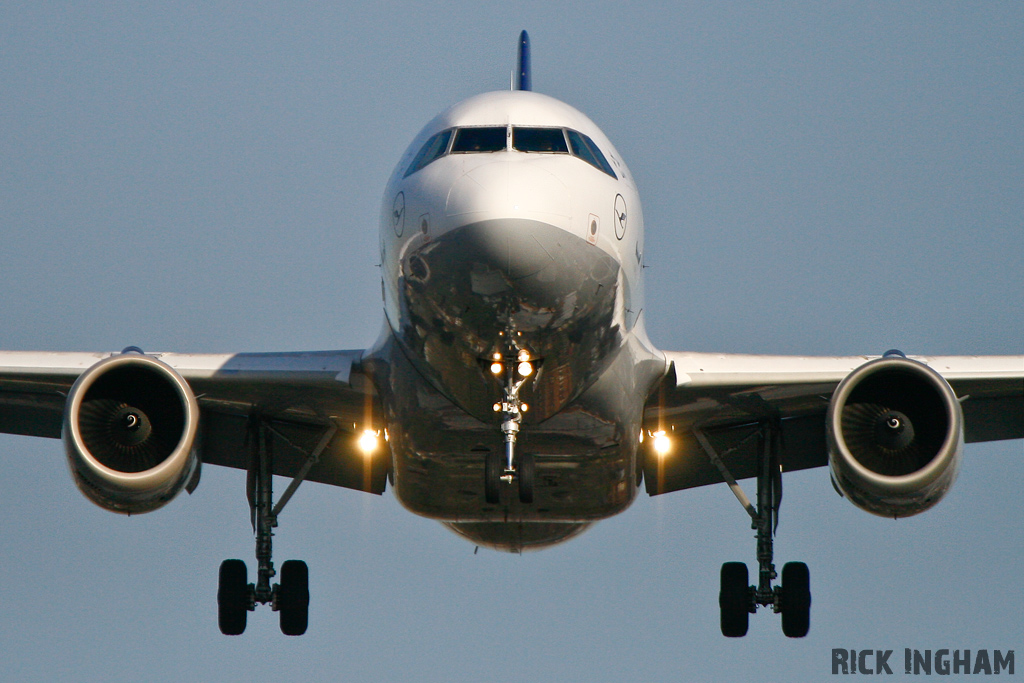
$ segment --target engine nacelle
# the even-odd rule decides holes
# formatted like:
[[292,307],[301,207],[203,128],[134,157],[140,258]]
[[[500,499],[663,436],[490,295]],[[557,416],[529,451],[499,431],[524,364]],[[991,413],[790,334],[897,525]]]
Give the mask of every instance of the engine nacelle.
[[910,516],[928,509],[938,502],[951,487],[958,473],[964,440],[962,410],[954,392],[942,376],[924,364],[898,356],[888,355],[858,367],[837,386],[830,403],[826,423],[831,476],[838,491],[857,506],[876,515],[896,518]]
[[65,407],[62,438],[71,471],[77,486],[91,501],[108,510],[128,514],[147,512],[163,506],[188,484],[190,492],[198,480],[200,460],[194,448],[200,415],[197,401],[190,387],[173,368],[155,358],[137,353],[125,353],[96,363],[80,376],[71,388]]

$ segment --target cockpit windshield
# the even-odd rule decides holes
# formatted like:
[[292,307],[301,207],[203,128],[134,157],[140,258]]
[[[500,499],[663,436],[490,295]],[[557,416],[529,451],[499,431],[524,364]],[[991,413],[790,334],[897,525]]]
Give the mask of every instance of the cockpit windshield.
[[449,140],[452,134],[452,129],[447,129],[430,137],[414,158],[405,174],[406,177],[419,170],[438,158],[444,155],[447,150]]
[[507,129],[504,125],[500,127],[479,127],[458,129],[452,148],[451,153],[472,153],[504,151],[506,146]]
[[[512,126],[511,130],[512,144],[511,149],[518,152],[557,154],[570,154],[582,160],[613,178],[618,177],[595,142],[588,136],[572,129]],[[407,177],[447,154],[484,153],[505,151],[507,147],[508,126],[484,126],[449,129],[439,132],[428,139],[414,157],[405,173]]]
[[578,157],[595,167],[613,177],[617,177],[607,160],[592,139],[585,135],[576,131],[569,130],[567,131],[572,150],[573,155]]
[[512,146],[514,150],[526,152],[557,153],[568,154],[568,147],[566,143],[564,130],[560,128],[540,128],[512,127]]

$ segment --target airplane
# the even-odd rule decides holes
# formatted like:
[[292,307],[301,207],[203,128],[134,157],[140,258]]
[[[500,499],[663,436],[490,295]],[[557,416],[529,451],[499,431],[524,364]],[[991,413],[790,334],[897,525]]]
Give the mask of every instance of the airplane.
[[[649,496],[721,482],[729,486],[757,529],[757,579],[752,586],[746,564],[732,561],[721,567],[721,633],[736,638],[747,632],[749,615],[762,606],[781,614],[784,635],[802,638],[809,630],[811,595],[807,565],[791,561],[776,572],[773,552],[783,472],[828,465],[837,493],[868,513],[894,518],[920,513],[937,503],[954,483],[966,442],[1024,438],[1024,356],[922,357],[891,350],[877,356],[791,357],[661,351],[645,333],[643,215],[634,178],[607,137],[582,112],[531,89],[529,38],[522,32],[513,88],[461,101],[426,124],[399,161],[384,191],[380,222],[381,291],[386,325],[369,349],[301,353],[197,354],[147,353],[133,346],[116,353],[0,352],[0,432],[62,439],[73,479],[86,498],[110,511],[134,515],[160,508],[182,491],[194,492],[204,463],[246,470],[258,572],[252,584],[244,561],[229,558],[219,567],[218,618],[222,633],[239,636],[256,604],[271,604],[286,635],[300,635],[308,629],[308,569],[302,561],[273,562],[273,531],[283,507],[306,479],[381,495],[389,485],[406,509],[439,522],[478,546],[518,552],[559,544],[629,507],[643,485]],[[736,481],[755,477],[757,498],[749,501]],[[275,501],[274,475],[292,479]]]

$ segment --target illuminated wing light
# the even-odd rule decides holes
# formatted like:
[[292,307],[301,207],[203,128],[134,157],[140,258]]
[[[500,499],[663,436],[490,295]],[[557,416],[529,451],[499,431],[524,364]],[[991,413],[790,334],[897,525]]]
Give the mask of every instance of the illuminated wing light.
[[659,431],[652,433],[654,450],[660,458],[664,456],[671,450],[671,440],[664,430],[659,430]]
[[365,429],[362,433],[358,440],[358,445],[363,454],[367,456],[371,455],[378,448],[379,442],[379,432],[369,429]]

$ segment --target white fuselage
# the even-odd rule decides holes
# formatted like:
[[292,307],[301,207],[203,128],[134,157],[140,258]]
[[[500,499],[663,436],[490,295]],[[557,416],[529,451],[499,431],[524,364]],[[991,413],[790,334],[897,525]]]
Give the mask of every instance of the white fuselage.
[[[395,493],[412,511],[451,523],[462,534],[465,524],[531,522],[534,532],[553,524],[577,526],[616,513],[632,502],[637,485],[636,440],[644,398],[665,367],[648,343],[643,327],[643,217],[633,177],[610,142],[586,116],[558,100],[526,90],[482,94],[461,102],[434,118],[416,137],[392,174],[383,198],[380,232],[383,295],[387,326],[377,350],[377,381],[389,426]],[[536,456],[539,487],[537,504],[526,507],[514,501],[496,507],[482,504],[482,454],[500,446],[501,434],[491,406],[501,399],[501,386],[487,371],[489,357],[523,349],[539,368],[522,389],[530,408],[523,422],[522,445]],[[521,535],[466,533],[478,542],[514,550],[554,542],[559,533]]]
[[[541,221],[592,244],[617,260],[631,289],[630,314],[627,326],[632,327],[642,306],[643,215],[634,181],[621,157],[597,126],[582,113],[551,97],[529,91],[506,91],[481,94],[459,103],[434,118],[417,135],[397,165],[385,189],[381,215],[380,242],[385,288],[385,311],[393,330],[400,328],[401,306],[397,289],[404,257],[429,241],[468,224],[491,219],[521,218]],[[508,151],[484,153],[450,153],[408,176],[404,176],[414,156],[432,135],[449,128],[491,126],[562,127],[584,133],[597,143],[618,177],[614,178],[571,155]],[[616,230],[616,196],[622,196],[620,207],[626,215],[625,228]],[[404,193],[404,216],[395,219],[395,197]],[[596,235],[590,234],[593,217],[598,221]]]

